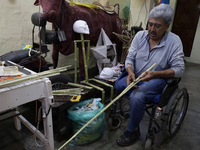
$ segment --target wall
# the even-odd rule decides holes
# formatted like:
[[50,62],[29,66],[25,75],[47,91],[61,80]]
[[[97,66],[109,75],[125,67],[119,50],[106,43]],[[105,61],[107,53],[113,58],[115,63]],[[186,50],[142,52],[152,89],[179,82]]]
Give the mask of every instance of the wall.
[[[0,37],[0,55],[14,50],[18,50],[24,47],[20,44],[32,44],[32,30],[31,15],[35,12],[39,12],[39,7],[33,6],[34,0],[26,0],[26,2],[23,0],[5,0],[1,1],[1,5],[0,14],[1,14],[0,21],[1,32]],[[113,0],[109,0],[110,5],[113,5],[119,2],[120,6],[120,17],[123,18],[123,10],[122,12],[123,6],[128,5],[131,1],[131,16],[130,14],[131,19],[130,21],[131,25],[139,25],[143,21],[143,28],[145,28],[145,24],[147,21],[148,14],[151,7],[152,1],[150,0]],[[199,59],[200,55],[200,49],[199,51],[200,43],[200,22],[198,26],[193,46],[191,57],[185,59],[196,63],[200,63]],[[69,56],[64,56],[60,55],[59,61],[59,65],[62,66],[67,62],[72,62],[69,60],[75,57],[73,55]],[[91,3],[97,0],[75,0],[79,2]],[[51,52],[47,55],[47,60],[51,62]],[[171,0],[169,5],[175,5],[177,1]],[[51,23],[47,23],[47,28],[51,29]],[[52,51],[52,46],[48,44],[48,48]],[[34,36],[37,37],[37,35]]]
[[[23,47],[22,44],[27,45],[32,45],[32,30],[33,26],[31,22],[31,16],[34,12],[38,12],[39,11],[39,7],[33,5],[35,1],[33,0],[4,0],[0,2],[2,3],[1,4],[0,15],[1,13],[0,22],[1,31],[0,38],[0,55],[4,54],[8,52],[16,50],[20,50]],[[73,54],[69,56],[64,56],[60,53],[59,62],[59,66],[69,65],[74,60],[74,56]],[[120,5],[120,17],[123,18],[123,10],[122,12],[123,7],[129,4],[130,0],[123,0],[125,1],[117,0],[109,0],[110,5],[114,5],[117,3],[121,4]],[[74,0],[74,2],[91,3],[99,0]],[[48,61],[52,62],[51,56],[51,52],[49,52],[47,58]],[[35,32],[35,36],[37,42],[37,36],[38,30],[36,27]],[[47,23],[47,29],[51,29],[51,23]],[[52,51],[52,46],[48,44],[48,48]],[[42,7],[40,11],[42,12]]]
[[144,30],[146,27],[146,25],[148,17],[149,12],[151,7],[152,7],[151,4],[152,6],[151,0],[131,0],[130,10],[129,30],[130,28],[130,27],[135,26],[139,26],[142,21],[142,26]]
[[27,0],[25,4],[23,0],[7,0],[5,1],[1,1],[1,5],[0,14],[1,14],[0,21],[1,32],[0,37],[0,55],[1,55],[12,50],[18,50],[22,48],[22,44],[31,44],[31,35],[32,29],[31,16],[34,12],[38,11],[38,7],[34,7],[33,5],[33,1],[28,1]]
[[[154,0],[131,0],[131,6],[130,15],[129,28],[129,30],[131,26],[139,26],[140,24],[140,22],[142,22],[142,26],[145,30],[146,26],[146,23],[148,18],[148,14],[149,12],[153,7]],[[200,64],[200,44],[200,18],[198,24],[196,33],[193,45],[192,52],[190,57],[185,57],[185,59],[186,61]],[[170,4],[175,10],[176,6],[177,0],[170,0]],[[171,31],[171,27],[170,25],[169,31]]]
[[196,33],[195,36],[195,37],[193,45],[192,52],[190,57],[185,57],[185,59],[186,61],[200,64],[200,17],[199,20]]
[[[146,29],[146,25],[148,20],[148,15],[151,10],[155,5],[154,0],[131,0],[130,17],[129,23],[128,26],[129,24],[129,29],[133,26],[139,26],[142,21],[142,25],[143,29]],[[171,0],[170,3],[170,4],[175,10],[176,4],[176,0]],[[169,29],[170,31],[171,29],[171,25]]]

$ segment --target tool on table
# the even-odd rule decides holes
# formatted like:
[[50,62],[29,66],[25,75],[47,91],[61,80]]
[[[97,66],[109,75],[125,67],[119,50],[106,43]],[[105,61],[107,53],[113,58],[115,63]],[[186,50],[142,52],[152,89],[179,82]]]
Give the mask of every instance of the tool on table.
[[75,95],[69,100],[72,102],[79,102],[81,98],[81,95]]
[[22,76],[20,75],[22,74],[18,74],[16,75],[6,75],[0,76],[0,81],[11,79],[17,78]]

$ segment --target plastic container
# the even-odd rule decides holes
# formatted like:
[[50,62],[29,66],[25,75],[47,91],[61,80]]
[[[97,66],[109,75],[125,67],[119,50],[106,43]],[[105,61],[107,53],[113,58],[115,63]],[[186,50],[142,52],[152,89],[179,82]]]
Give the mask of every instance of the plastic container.
[[16,66],[7,66],[3,68],[4,74],[11,74],[19,72],[18,71],[18,67]]
[[[78,134],[69,144],[70,145],[83,145],[89,143],[90,143],[100,138],[103,134],[105,130],[106,126],[105,112],[104,114],[104,112],[95,119]],[[101,102],[97,102],[99,108],[96,110],[94,110],[86,111],[76,109],[81,107],[86,105],[89,101],[91,104],[93,100],[91,99],[77,103],[68,109],[68,118],[73,121],[72,122],[73,130],[73,135],[97,114],[104,108],[104,106]]]
[[163,109],[157,106],[156,109],[155,115],[155,119],[160,119],[162,115],[162,111]]

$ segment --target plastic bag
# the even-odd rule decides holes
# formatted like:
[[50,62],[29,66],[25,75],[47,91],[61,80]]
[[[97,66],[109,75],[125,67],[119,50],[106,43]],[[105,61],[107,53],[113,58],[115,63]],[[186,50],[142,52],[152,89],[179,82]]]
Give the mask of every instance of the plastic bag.
[[[105,114],[104,112],[96,118],[87,126],[68,144],[71,145],[81,145],[85,144],[90,143],[100,138],[103,134],[105,130],[106,126],[106,123]],[[71,121],[72,119],[73,130],[73,134],[74,134],[89,121],[104,108],[104,106],[101,102],[97,101],[98,108],[99,109],[95,110],[84,111],[80,109],[77,109],[77,107],[80,108],[83,106],[85,106],[88,102],[92,103],[93,101],[93,99],[89,99],[78,103],[74,105],[68,109],[68,117]]]

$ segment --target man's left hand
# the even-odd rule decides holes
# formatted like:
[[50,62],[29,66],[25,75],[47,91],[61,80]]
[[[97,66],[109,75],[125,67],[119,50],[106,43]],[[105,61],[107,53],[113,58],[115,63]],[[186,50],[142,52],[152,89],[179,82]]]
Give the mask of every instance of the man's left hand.
[[154,71],[145,71],[141,76],[141,78],[140,76],[141,81],[147,81],[147,82],[154,78]]

